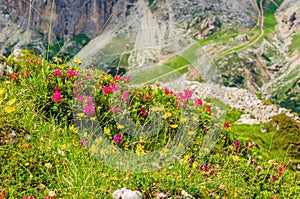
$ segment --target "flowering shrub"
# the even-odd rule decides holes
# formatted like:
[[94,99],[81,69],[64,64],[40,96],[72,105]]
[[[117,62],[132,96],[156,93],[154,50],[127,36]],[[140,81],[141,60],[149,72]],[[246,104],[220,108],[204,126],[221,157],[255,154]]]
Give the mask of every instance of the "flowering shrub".
[[[83,122],[97,119],[104,134],[111,144],[121,148],[126,151],[132,151],[139,155],[143,155],[155,150],[158,150],[166,146],[174,147],[173,139],[178,139],[177,144],[188,145],[187,139],[188,135],[193,137],[197,135],[202,138],[205,133],[204,126],[209,126],[210,118],[210,106],[202,103],[201,99],[191,100],[193,92],[187,90],[181,93],[176,94],[166,88],[155,88],[149,85],[142,87],[131,88],[127,83],[131,78],[128,76],[112,76],[105,73],[97,74],[99,80],[95,79],[91,82],[88,73],[83,79],[83,81],[77,82],[77,86],[73,89],[77,92],[73,93],[77,108],[75,115],[78,119],[77,124],[78,128],[85,127],[92,125]],[[96,139],[99,135],[99,133],[95,135],[95,131],[90,129],[90,136],[82,138],[84,140],[89,139],[99,143],[89,143],[90,148],[95,154],[101,141]],[[95,97],[95,102],[92,101],[91,95]]]
[[[189,89],[179,93],[158,86],[130,87],[130,77],[125,75],[114,77],[100,71],[78,71],[79,60],[74,60],[75,67],[65,64],[57,57],[53,64],[33,58],[25,61],[23,67],[16,71],[17,77],[12,79],[7,76],[0,86],[0,198],[86,198],[108,198],[114,187],[127,187],[141,190],[144,198],[166,197],[171,198],[193,197],[202,198],[292,198],[299,193],[299,178],[300,164],[293,165],[297,160],[270,159],[269,154],[250,139],[241,137],[239,133],[234,131],[236,125],[228,122],[217,123],[214,118],[215,105],[194,96]],[[146,164],[144,157],[153,151],[160,151],[152,165],[158,169],[150,173],[145,170],[140,173],[120,172],[121,163],[132,162],[131,167],[138,163]],[[288,135],[279,134],[278,138],[298,138],[292,136],[299,126],[290,119],[282,116],[273,118],[268,128],[272,130],[279,124],[278,131],[285,131]],[[134,162],[128,154],[134,154],[140,162]],[[109,158],[119,164],[111,165],[106,164]],[[73,117],[77,128],[64,122],[72,123]],[[43,119],[50,116],[55,116],[57,124],[53,118]],[[102,161],[95,160],[90,154]],[[209,143],[205,147],[202,143]]]

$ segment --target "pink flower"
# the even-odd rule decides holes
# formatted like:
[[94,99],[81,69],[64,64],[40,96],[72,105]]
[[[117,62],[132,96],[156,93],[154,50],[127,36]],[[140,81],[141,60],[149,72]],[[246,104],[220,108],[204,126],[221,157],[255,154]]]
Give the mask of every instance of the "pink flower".
[[211,169],[210,172],[210,174],[217,174],[218,173],[218,169],[216,167],[215,169]]
[[77,84],[79,87],[83,87],[85,85],[81,82],[77,82]]
[[89,147],[88,146],[88,141],[86,140],[80,140],[80,146],[84,147],[83,146]]
[[62,100],[61,92],[56,91],[53,95],[52,98],[55,102],[57,102],[61,100]]
[[117,84],[113,84],[111,87],[111,91],[114,92],[118,91],[119,89],[119,88]]
[[224,128],[226,129],[230,127],[230,123],[228,122],[224,122]]
[[28,60],[29,63],[33,63],[34,60],[31,58],[29,59]]
[[272,176],[272,180],[275,181],[279,179],[275,176]]
[[92,97],[88,97],[86,100],[86,102],[88,105],[92,105],[93,101],[93,98]]
[[120,108],[118,106],[117,108],[111,107],[110,110],[112,112],[120,112]]
[[246,142],[245,145],[247,148],[253,148],[251,147],[255,146],[255,142],[249,143],[251,142]]
[[58,86],[55,86],[54,89],[55,92],[58,92],[59,90]]
[[16,74],[12,74],[8,77],[11,79],[14,79],[18,77],[18,75]]
[[88,105],[86,104],[83,108],[82,110],[85,114],[89,116],[89,115],[93,115],[95,112],[95,107],[94,107],[90,105]]
[[196,98],[195,100],[194,98],[194,103],[196,107],[197,108],[203,104],[202,100],[198,98]]
[[116,145],[117,143],[117,145],[121,143],[122,141],[122,136],[120,134],[116,134],[114,137],[114,141]]
[[127,81],[127,82],[130,81],[130,77],[131,76],[126,75],[122,76],[122,80]]
[[68,70],[67,73],[67,75],[68,73],[67,78],[70,78],[74,76],[78,76],[79,74],[79,72],[74,70]]
[[53,75],[60,77],[62,76],[62,73],[60,69],[57,69],[53,71]]
[[130,96],[128,92],[129,91],[124,91],[122,95],[123,100],[126,101]]
[[92,75],[87,75],[86,78],[87,80],[92,81],[94,79]]
[[145,107],[140,108],[139,110],[142,115],[146,115],[148,113],[144,110],[146,110]]
[[38,58],[36,58],[35,62],[38,63],[42,62],[42,60]]
[[111,87],[109,86],[104,86],[102,89],[104,94],[108,94],[111,90]]
[[7,192],[6,191],[5,189],[2,189],[1,193],[4,197],[5,196]]
[[185,90],[184,93],[186,99],[190,99],[192,96],[193,92],[190,90]]
[[117,81],[121,80],[122,77],[119,75],[118,75],[114,77],[113,80],[113,81]]
[[84,97],[82,95],[78,94],[77,97],[78,101],[82,103],[84,101]]
[[259,173],[262,169],[262,167],[260,166],[259,167],[258,165],[257,170]]
[[78,89],[74,88],[73,87],[72,92],[74,95],[77,94],[77,90]]
[[210,105],[206,105],[206,111],[209,112],[211,111],[211,109]]
[[173,92],[166,88],[164,88],[165,93],[166,95],[173,94],[175,94]]
[[285,170],[284,167],[279,167],[279,168],[276,173],[280,175],[282,175],[283,174]]
[[193,92],[189,90],[185,90],[183,93],[179,93],[177,97],[178,100],[183,102],[186,101],[192,97]]
[[235,147],[239,147],[241,143],[239,140],[235,142],[234,143]]

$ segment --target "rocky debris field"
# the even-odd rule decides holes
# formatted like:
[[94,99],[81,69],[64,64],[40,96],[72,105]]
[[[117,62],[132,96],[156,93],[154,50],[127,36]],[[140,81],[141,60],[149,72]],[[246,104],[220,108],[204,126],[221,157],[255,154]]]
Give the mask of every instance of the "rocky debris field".
[[266,104],[255,95],[244,89],[232,87],[227,87],[211,83],[202,83],[194,81],[187,81],[184,76],[172,82],[161,83],[161,87],[167,87],[177,92],[182,91],[186,89],[194,91],[195,96],[199,97],[203,99],[209,98],[213,99],[217,99],[228,105],[233,108],[243,111],[245,114],[240,119],[237,123],[256,124],[262,122],[266,122],[270,120],[272,116],[278,115],[283,113],[292,118],[298,121],[300,121],[299,117],[294,115],[290,110],[281,107],[276,105],[270,105]]

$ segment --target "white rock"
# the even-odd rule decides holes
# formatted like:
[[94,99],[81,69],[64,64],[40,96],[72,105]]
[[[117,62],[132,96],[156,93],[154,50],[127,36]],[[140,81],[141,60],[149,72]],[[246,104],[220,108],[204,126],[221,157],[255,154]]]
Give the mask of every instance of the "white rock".
[[112,195],[114,199],[141,199],[143,198],[141,193],[138,191],[133,191],[129,189],[125,188],[122,188],[117,190],[112,194],[114,195]]

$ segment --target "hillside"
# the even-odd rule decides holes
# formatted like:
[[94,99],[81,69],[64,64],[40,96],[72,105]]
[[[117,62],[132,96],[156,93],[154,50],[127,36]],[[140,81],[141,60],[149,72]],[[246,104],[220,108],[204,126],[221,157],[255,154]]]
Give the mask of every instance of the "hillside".
[[[85,68],[91,65],[114,73],[118,64],[122,64],[122,71],[130,71],[137,75],[136,69],[149,73],[146,82],[152,79],[159,79],[160,74],[164,77],[168,76],[167,80],[176,79],[186,72],[195,73],[189,78],[192,80],[199,79],[210,81],[230,87],[244,88],[264,99],[299,113],[299,74],[298,53],[300,13],[298,1],[285,1],[281,6],[282,0],[268,1],[233,1],[221,0],[199,1],[138,1],[134,0],[120,1],[87,1],[83,4],[79,1],[75,1],[69,7],[70,2],[64,0],[54,1],[32,1],[32,8],[29,1],[24,0],[21,4],[16,1],[4,2],[0,4],[0,11],[2,15],[0,25],[2,30],[0,35],[1,53],[7,56],[13,49],[20,48],[34,49],[35,53],[51,58],[57,54],[69,58],[75,55],[81,59]],[[217,75],[211,78],[211,67]],[[128,51],[124,52],[126,44],[130,45]],[[169,62],[175,62],[174,66],[170,66]]]

